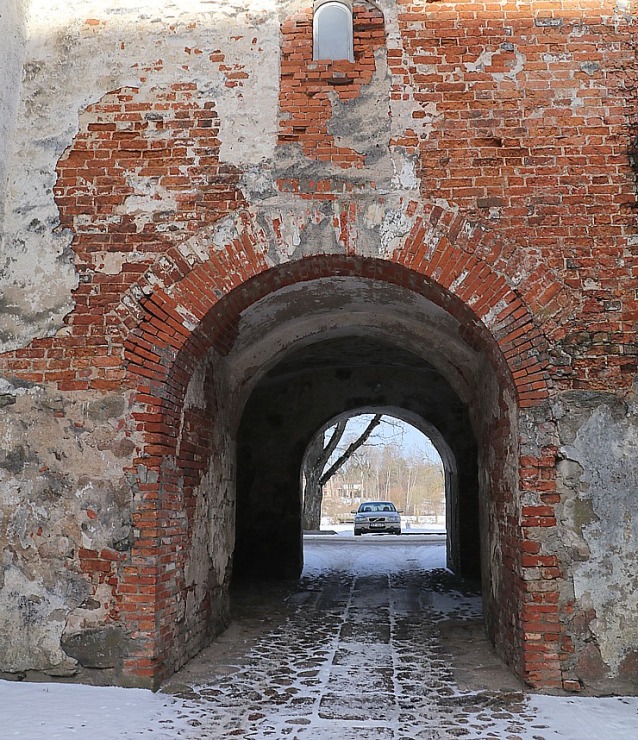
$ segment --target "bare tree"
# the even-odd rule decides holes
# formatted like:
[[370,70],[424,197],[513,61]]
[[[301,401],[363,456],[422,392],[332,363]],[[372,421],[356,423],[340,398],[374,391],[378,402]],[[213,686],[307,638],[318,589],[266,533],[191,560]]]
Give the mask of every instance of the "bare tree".
[[[375,442],[370,441],[358,450],[333,478],[337,488],[341,486],[352,486],[356,481],[368,499],[389,498],[409,516],[435,516],[437,523],[445,510],[445,477],[442,464],[431,459],[427,454],[406,452],[399,445],[378,443],[375,436]],[[333,516],[343,516],[353,505],[331,500],[329,510]],[[382,423],[386,423],[388,417],[384,417]]]
[[361,434],[347,446],[344,452],[326,469],[327,464],[335,452],[346,430],[348,419],[338,422],[333,428],[328,441],[324,447],[325,434],[319,434],[311,444],[306,455],[304,470],[303,527],[306,531],[316,530],[320,529],[321,511],[324,485],[354,454],[361,447],[365,444],[376,427],[381,423],[382,414],[375,414]]

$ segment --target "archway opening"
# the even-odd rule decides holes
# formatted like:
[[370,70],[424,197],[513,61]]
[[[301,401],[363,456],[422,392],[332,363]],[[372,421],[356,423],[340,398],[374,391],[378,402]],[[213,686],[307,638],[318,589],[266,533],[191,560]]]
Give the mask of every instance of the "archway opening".
[[447,551],[449,567],[457,573],[476,577],[480,575],[478,448],[467,406],[458,396],[443,374],[429,362],[393,343],[371,336],[347,335],[320,339],[295,349],[263,376],[252,392],[245,407],[238,433],[237,482],[237,542],[234,561],[235,576],[245,578],[295,578],[300,574],[303,562],[301,542],[302,524],[302,499],[300,481],[307,451],[318,430],[327,427],[336,416],[346,418],[356,411],[400,417],[426,429],[443,454],[449,503],[447,509],[450,532]]
[[[233,580],[297,579],[303,570],[303,542],[301,477],[305,453],[316,434],[339,417],[363,413],[389,413],[423,430],[435,444],[443,461],[446,478],[447,567],[457,575],[482,580],[486,627],[496,643],[500,639],[503,598],[517,600],[515,562],[502,557],[503,543],[514,520],[503,512],[513,504],[516,481],[517,442],[514,392],[504,377],[497,376],[489,346],[483,347],[472,334],[475,329],[429,299],[411,290],[377,280],[338,276],[288,285],[267,295],[242,312],[233,348],[224,360],[231,366],[227,374],[236,378],[236,517]],[[514,614],[519,607],[512,603],[508,610]]]
[[[370,502],[389,502],[401,513],[400,530],[403,534],[434,533],[446,536],[446,482],[451,482],[452,470],[446,471],[443,460],[436,447],[422,429],[390,413],[358,413],[336,420],[316,435],[307,449],[302,469],[302,510],[304,533],[336,534],[340,536],[354,536],[362,533],[360,527],[355,527],[355,511]],[[375,521],[376,533],[397,532],[396,526]]]
[[[239,286],[211,310],[196,335],[191,336],[169,377],[171,400],[186,379],[184,401],[171,416],[178,451],[173,470],[170,457],[162,457],[162,480],[181,486],[188,471],[189,497],[185,509],[189,538],[175,541],[179,572],[193,603],[177,626],[185,634],[211,604],[224,621],[223,598],[232,580],[297,579],[303,567],[303,538],[300,478],[304,455],[314,435],[341,414],[390,412],[411,423],[418,420],[442,440],[438,448],[450,450],[450,480],[446,517],[448,532],[447,566],[460,575],[481,575],[488,632],[511,662],[517,661],[520,634],[513,621],[520,612],[521,588],[517,555],[510,545],[518,536],[518,469],[517,392],[499,346],[463,303],[436,284],[390,263],[380,278],[377,264],[337,259],[317,264],[311,260],[276,268]],[[314,264],[320,274],[310,279]]]

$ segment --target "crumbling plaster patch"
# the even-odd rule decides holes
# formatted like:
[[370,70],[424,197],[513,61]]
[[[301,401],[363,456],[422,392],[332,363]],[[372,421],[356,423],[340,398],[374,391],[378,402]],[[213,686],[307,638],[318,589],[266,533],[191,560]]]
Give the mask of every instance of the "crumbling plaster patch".
[[[256,168],[247,169],[243,180],[244,194],[249,202],[268,200],[277,196],[276,180],[295,183],[300,192],[313,192],[318,182],[331,181],[336,192],[357,192],[360,196],[365,193],[375,198],[390,193],[417,193],[420,187],[416,141],[426,139],[437,117],[436,105],[415,100],[414,92],[406,82],[405,70],[399,71],[388,64],[388,52],[404,52],[399,20],[400,6],[391,0],[366,3],[383,14],[387,45],[374,51],[374,70],[368,83],[362,84],[354,96],[344,95],[336,88],[327,92],[330,103],[330,116],[327,122],[326,144],[360,156],[365,166],[344,166],[340,161],[330,161],[313,155],[305,156],[298,143],[282,143],[276,150],[271,172]],[[294,2],[294,9],[303,9],[304,3]],[[395,92],[399,86],[403,92],[399,95]],[[310,100],[308,113],[314,109]],[[299,74],[304,75],[302,61]],[[283,120],[290,114],[284,111]]]
[[[308,186],[311,191],[316,181],[333,180],[338,191],[342,184],[345,192],[352,188],[359,192],[370,192],[376,197],[390,193],[417,193],[420,183],[417,173],[417,154],[399,144],[406,136],[426,138],[432,118],[429,113],[423,116],[423,110],[410,94],[402,94],[398,100],[391,90],[398,83],[389,67],[387,50],[400,48],[401,38],[398,28],[398,9],[395,3],[373,3],[368,3],[383,11],[388,45],[374,51],[375,68],[371,80],[362,86],[357,96],[344,98],[335,90],[329,92],[331,113],[326,132],[337,148],[354,152],[364,157],[365,167],[344,167],[337,163],[305,157],[297,144],[288,144],[278,147],[273,176],[299,182],[302,191]],[[251,171],[245,179],[245,186],[255,200],[272,197],[273,189],[266,179]]]
[[[510,43],[503,43],[499,50],[486,50],[482,51],[474,62],[467,62],[463,65],[468,73],[477,72],[481,73],[486,72],[492,75],[495,80],[501,82],[506,79],[516,79],[517,75],[524,69],[525,63],[525,57]],[[491,70],[493,66],[498,69],[510,67],[507,72],[495,72]],[[499,61],[503,61],[502,57],[505,57],[506,65],[495,64],[495,58]]]
[[[7,202],[8,208],[0,280],[4,303],[0,318],[0,351],[22,346],[34,337],[59,332],[64,317],[73,307],[72,290],[77,286],[71,232],[59,230],[59,215],[52,196],[56,164],[77,133],[81,112],[108,92],[127,86],[150,90],[181,81],[195,83],[202,98],[213,101],[220,116],[221,159],[244,170],[244,195],[251,200],[278,199],[274,181],[284,172],[316,180],[334,174],[330,165],[308,161],[293,147],[276,147],[280,42],[279,22],[302,5],[301,0],[286,3],[273,0],[253,0],[247,3],[196,0],[137,4],[133,0],[48,2],[32,0],[20,108],[21,126],[15,137]],[[336,104],[332,124],[338,136],[352,137],[352,120],[377,121],[379,135],[357,140],[359,148],[367,141],[369,160],[362,186],[373,183],[378,192],[414,192],[418,187],[415,156],[399,146],[390,146],[391,138],[417,126],[412,116],[419,104],[397,109],[398,101],[390,99],[390,79],[384,50],[377,51],[375,79],[357,100]],[[168,203],[151,183],[139,181],[124,207],[135,212],[138,228]],[[388,254],[401,223],[390,211],[371,236],[385,243],[381,251]],[[107,274],[118,274],[125,257],[101,253],[94,255],[94,269]],[[386,2],[379,4],[384,13],[389,41],[400,43],[396,4]],[[337,233],[333,249],[343,249],[343,236]],[[366,234],[357,233],[351,236],[364,244]],[[347,176],[355,181],[363,175],[354,171]],[[312,242],[328,245],[312,233]],[[126,261],[136,261],[136,255],[128,253]],[[380,251],[371,243],[368,252]],[[296,251],[281,256],[295,257]]]
[[[375,51],[375,72],[369,84],[364,86],[359,97],[341,101],[336,93],[331,94],[332,117],[328,125],[328,133],[334,136],[337,146],[351,149],[365,156],[365,178],[371,181],[379,194],[388,192],[418,190],[419,181],[416,175],[417,161],[416,154],[408,155],[403,147],[391,146],[393,126],[391,96],[392,77],[388,69],[386,48]],[[406,131],[402,130],[398,135],[405,135]]]
[[[419,92],[418,88],[411,86],[407,74],[401,81],[401,94],[393,96],[390,103],[390,117],[391,136],[393,140],[401,138],[411,131],[420,140],[426,139],[440,116],[435,102],[415,101],[415,93]],[[402,63],[404,67],[413,69],[415,73],[425,75],[435,71],[434,65],[423,64],[410,59],[404,48],[404,44],[399,21],[400,6],[393,0],[377,0],[369,3],[382,10],[384,17],[387,49],[401,52]]]
[[[284,196],[276,197],[254,209],[256,219],[263,232],[268,249],[268,256],[272,264],[281,264],[291,260],[316,254],[337,253],[356,253],[362,256],[390,259],[402,247],[418,216],[410,213],[414,200],[405,191],[385,195],[382,201],[375,197],[344,198],[317,203],[301,200],[291,202]],[[433,253],[444,234],[443,229],[435,224],[427,224],[423,239]],[[216,232],[224,228],[229,229],[234,216],[214,226]]]
[[2,30],[2,42],[0,46],[0,241],[3,228],[3,220],[8,172],[7,167],[16,119],[20,92],[20,82],[26,36],[26,12],[27,0],[4,0],[0,9],[0,26]]
[[381,158],[386,156],[390,139],[390,118],[389,111],[391,80],[387,69],[386,52],[384,48],[376,50],[374,55],[375,69],[372,78],[368,84],[362,86],[359,96],[341,101],[336,90],[329,93],[332,109],[332,117],[328,123],[328,133],[333,136],[338,147],[350,148],[357,152],[366,154],[366,167],[373,165]]
[[21,125],[14,131],[0,272],[3,303],[0,318],[0,351],[22,346],[34,337],[54,334],[73,305],[72,292],[77,283],[71,246],[73,234],[59,230],[59,214],[53,198],[56,164],[77,133],[80,112],[110,91],[127,86],[160,86],[185,81],[196,84],[203,99],[215,101],[221,117],[221,158],[237,166],[250,166],[272,158],[276,140],[280,12],[274,0],[253,0],[247,3],[190,1],[177,3],[170,0],[141,4],[131,0],[115,0],[107,5],[99,0],[69,0],[65,2],[31,1],[19,113]]
[[570,392],[562,395],[554,404],[560,432],[559,490],[563,498],[561,522],[566,534],[564,545],[572,548],[574,593],[582,608],[591,607],[596,615],[588,626],[595,637],[602,659],[616,676],[629,645],[638,645],[638,514],[635,506],[638,493],[638,411],[635,392],[627,401],[609,394],[581,392]]

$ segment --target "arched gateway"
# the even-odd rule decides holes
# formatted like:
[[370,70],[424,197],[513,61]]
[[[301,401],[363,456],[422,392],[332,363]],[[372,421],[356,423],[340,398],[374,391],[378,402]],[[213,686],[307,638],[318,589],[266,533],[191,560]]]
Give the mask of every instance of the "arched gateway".
[[534,687],[606,691],[638,677],[637,444],[635,133],[631,119],[636,22],[612,2],[547,10],[546,3],[492,5],[354,0],[345,4],[353,48],[344,58],[313,59],[313,12],[327,5],[309,0],[250,2],[232,14],[224,2],[186,3],[158,0],[150,16],[136,4],[28,1],[9,8],[2,80],[10,94],[0,120],[0,237],[2,241],[0,333],[0,674],[156,686],[211,640],[228,623],[228,593],[232,575],[296,576],[302,565],[299,473],[307,443],[330,419],[357,409],[392,409],[433,429],[447,455],[451,483],[449,561],[460,573],[481,573],[488,635],[515,672]]
[[[362,216],[354,204],[341,218],[308,208],[294,212],[245,210],[201,232],[159,258],[103,319],[111,350],[109,365],[119,363],[123,371],[117,383],[84,385],[81,362],[56,382],[69,393],[94,389],[87,412],[97,439],[102,421],[124,431],[117,453],[128,483],[113,519],[126,536],[113,539],[98,503],[86,505],[87,523],[81,527],[103,545],[77,549],[78,597],[59,627],[62,650],[86,668],[106,670],[119,683],[155,686],[205,646],[228,622],[228,590],[233,573],[287,578],[299,574],[302,562],[299,476],[305,448],[318,429],[336,414],[359,408],[398,408],[434,427],[453,456],[458,480],[451,506],[450,563],[458,572],[476,574],[480,562],[487,629],[500,653],[528,683],[548,687],[561,685],[562,669],[557,644],[570,638],[563,634],[563,578],[556,549],[555,439],[543,427],[549,421],[546,341],[529,307],[543,289],[546,326],[560,306],[561,289],[540,266],[526,264],[528,279],[515,293],[501,270],[518,259],[487,232],[440,208],[401,202],[402,232],[389,248],[379,240],[377,253],[356,248]],[[109,491],[105,472],[86,473],[84,490]],[[109,611],[86,612],[92,603],[109,603]],[[63,339],[36,341],[35,346],[61,346]],[[308,235],[298,256],[294,254],[299,233]],[[297,225],[287,242],[281,224]],[[383,216],[395,219],[397,203]]]
[[[137,646],[123,668],[135,674],[141,658],[150,658],[154,681],[165,676],[198,651],[225,622],[232,563],[245,573],[248,561],[274,577],[297,575],[301,568],[299,492],[299,471],[305,447],[321,422],[354,406],[397,406],[418,414],[436,428],[454,452],[461,474],[451,550],[454,567],[471,573],[482,562],[488,628],[503,656],[532,682],[534,666],[526,662],[531,639],[536,656],[552,649],[559,604],[546,586],[559,577],[553,553],[541,549],[539,531],[552,525],[551,475],[545,450],[539,449],[534,459],[527,448],[522,475],[519,442],[521,416],[541,413],[547,398],[544,339],[521,296],[513,292],[495,267],[502,258],[490,235],[437,208],[423,209],[407,203],[403,237],[388,255],[359,255],[354,242],[340,253],[325,251],[325,235],[318,231],[302,257],[271,264],[271,242],[292,214],[243,212],[167,254],[128,295],[117,310],[125,334],[126,383],[135,389],[131,410],[142,446],[130,472],[140,492],[132,517],[139,538],[130,551],[131,565],[142,562],[155,587],[141,600],[139,569],[121,566],[127,629],[153,614],[153,629],[140,629]],[[544,657],[543,682],[559,680],[559,667]],[[359,216],[353,207],[341,233],[356,233]],[[538,636],[525,638],[523,624],[535,622]],[[308,210],[302,230],[320,218]],[[233,545],[237,494],[237,548]]]

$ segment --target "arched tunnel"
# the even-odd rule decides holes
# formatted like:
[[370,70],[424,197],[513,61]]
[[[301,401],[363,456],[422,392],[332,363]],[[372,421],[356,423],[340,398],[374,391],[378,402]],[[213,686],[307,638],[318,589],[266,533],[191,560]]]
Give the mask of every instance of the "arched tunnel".
[[175,397],[181,381],[186,381],[182,406],[176,404],[166,427],[176,430],[176,463],[165,457],[159,491],[166,496],[166,510],[173,512],[175,483],[183,490],[183,508],[173,515],[176,573],[166,579],[175,589],[182,580],[188,596],[182,613],[168,597],[161,618],[176,624],[170,657],[176,665],[227,624],[231,581],[298,579],[303,568],[302,467],[309,444],[334,419],[359,413],[383,413],[398,417],[420,429],[432,440],[443,462],[446,486],[448,567],[458,575],[481,579],[486,629],[503,654],[515,655],[518,634],[504,615],[520,612],[517,552],[512,544],[517,536],[518,437],[516,392],[496,342],[467,307],[437,285],[399,267],[389,266],[383,276],[361,276],[356,265],[348,265],[349,273],[327,261],[316,278],[318,266],[302,263],[300,276],[284,265],[243,284],[213,307],[201,332],[187,347],[174,371]]
[[431,430],[434,444],[441,451],[446,475],[447,512],[449,525],[448,562],[451,569],[463,575],[480,577],[480,565],[477,448],[467,409],[440,371],[418,356],[384,340],[360,335],[349,336],[320,340],[291,352],[262,378],[252,392],[243,414],[237,440],[237,538],[234,567],[236,577],[297,577],[302,565],[300,529],[301,506],[300,471],[307,446],[320,428],[337,415],[350,411],[392,412]]
[[502,628],[499,615],[505,598],[515,599],[513,562],[505,556],[512,518],[508,513],[517,486],[516,395],[487,338],[465,307],[452,306],[444,293],[437,297],[427,285],[407,288],[394,283],[350,275],[309,279],[276,288],[241,311],[232,347],[226,356],[214,359],[226,380],[223,402],[227,406],[230,437],[236,441],[235,469],[228,474],[235,484],[235,543],[232,566],[234,579],[297,578],[303,566],[301,469],[306,451],[314,436],[336,417],[361,412],[391,413],[423,430],[437,447],[445,468],[448,530],[447,552],[448,566],[459,575],[482,578],[487,628],[495,639]]

